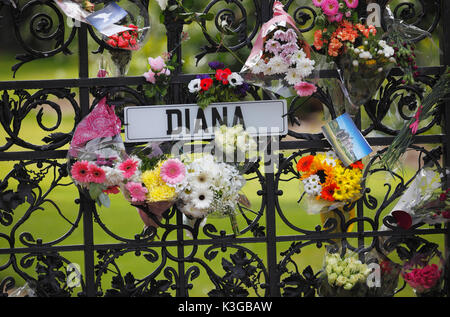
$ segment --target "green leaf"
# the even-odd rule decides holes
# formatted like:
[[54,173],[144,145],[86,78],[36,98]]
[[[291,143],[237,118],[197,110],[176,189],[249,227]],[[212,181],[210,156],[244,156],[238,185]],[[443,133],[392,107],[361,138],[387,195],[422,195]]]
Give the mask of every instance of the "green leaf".
[[178,5],[176,4],[171,6],[167,9],[170,11],[175,11],[178,7]]
[[100,184],[96,184],[94,183],[89,185],[89,192],[90,196],[93,200],[97,200],[97,199],[102,192],[103,186]]
[[108,195],[102,192],[99,196],[98,199],[101,204],[108,208],[110,207],[110,200]]

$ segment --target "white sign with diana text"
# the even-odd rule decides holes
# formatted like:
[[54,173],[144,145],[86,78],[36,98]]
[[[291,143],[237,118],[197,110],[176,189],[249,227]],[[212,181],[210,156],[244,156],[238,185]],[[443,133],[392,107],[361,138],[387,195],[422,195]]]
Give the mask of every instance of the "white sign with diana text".
[[288,131],[287,112],[287,105],[285,100],[265,100],[260,101],[221,103],[213,103],[203,110],[195,104],[183,105],[143,106],[126,107],[124,111],[125,141],[130,143],[137,142],[181,140],[200,140],[214,137],[214,130],[222,125],[230,127],[240,124],[253,136],[285,135]]

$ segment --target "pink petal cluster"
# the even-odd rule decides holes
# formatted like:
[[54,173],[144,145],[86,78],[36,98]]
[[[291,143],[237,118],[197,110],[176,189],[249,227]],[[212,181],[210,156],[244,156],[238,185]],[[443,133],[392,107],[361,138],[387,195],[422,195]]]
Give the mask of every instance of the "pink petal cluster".
[[128,182],[125,186],[131,197],[132,202],[142,202],[146,200],[146,195],[148,192],[147,188],[144,187],[141,183],[133,182]]
[[358,4],[359,1],[357,0],[344,0],[347,6],[347,7],[352,9],[357,8]]
[[426,266],[422,268],[417,268],[408,273],[403,273],[403,277],[408,284],[413,288],[417,290],[427,290],[431,288],[436,285],[439,280],[441,276],[442,272],[436,264],[432,264]]
[[302,81],[294,85],[294,89],[295,89],[298,95],[302,97],[309,96],[316,92],[317,88],[315,85],[307,82]]
[[184,178],[186,174],[186,168],[184,164],[178,159],[168,159],[168,160],[164,162],[161,166],[160,171],[160,175],[163,181],[168,184],[174,185],[180,183]]
[[146,81],[151,83],[154,84],[156,83],[157,76],[164,75],[168,76],[172,73],[170,71],[166,66],[166,61],[163,57],[159,56],[156,58],[149,57],[148,60],[150,67],[149,71],[144,73],[143,76],[145,77]]
[[334,16],[338,13],[339,9],[339,5],[338,0],[324,0],[321,7],[325,15],[330,16]]

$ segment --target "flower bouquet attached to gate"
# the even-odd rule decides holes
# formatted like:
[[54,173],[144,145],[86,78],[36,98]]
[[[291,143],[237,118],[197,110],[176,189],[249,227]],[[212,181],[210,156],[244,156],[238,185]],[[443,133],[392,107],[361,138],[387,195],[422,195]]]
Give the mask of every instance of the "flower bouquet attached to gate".
[[346,112],[353,116],[359,111],[360,106],[369,101],[379,88],[389,72],[396,62],[394,55],[395,51],[382,37],[374,26],[361,24],[356,9],[358,5],[358,0],[313,0],[313,2],[321,11],[318,19],[320,28],[314,33],[314,49],[328,57],[328,61],[334,61],[341,79],[341,88],[345,96]]
[[214,156],[210,154],[203,154],[202,156],[194,159],[186,164],[186,174],[184,179],[177,189],[178,196],[177,205],[178,209],[184,213],[189,219],[201,219],[207,217],[229,217],[231,222],[232,230],[235,235],[239,235],[239,230],[236,218],[236,210],[241,197],[240,192],[246,181],[239,171],[235,166],[220,161]]
[[240,100],[246,97],[249,87],[248,83],[244,81],[244,80],[239,73],[233,72],[222,63],[215,61],[208,63],[209,67],[216,73],[211,77],[208,75],[197,75],[195,79],[191,80],[188,85],[189,92],[195,95],[198,106],[202,109],[207,108],[211,103],[220,102],[231,102]]
[[289,97],[295,95],[291,88],[293,87],[299,96],[308,96],[316,91],[316,86],[304,80],[313,73],[315,62],[311,57],[311,53],[309,43],[305,42],[292,17],[284,11],[283,6],[280,1],[275,1],[273,8],[274,17],[263,25],[250,54],[246,62],[241,71],[246,81],[283,97]]
[[367,297],[369,293],[370,288],[367,282],[369,275],[372,271],[367,264],[363,263],[359,258],[358,253],[346,250],[344,255],[339,252],[334,253],[328,252],[325,257],[323,270],[321,278],[321,282],[318,291],[319,296],[324,297]]
[[129,176],[122,185],[124,196],[132,205],[136,207],[143,221],[147,227],[158,227],[157,221],[161,220],[164,212],[171,208],[175,204],[177,197],[177,193],[176,188],[181,184],[185,177],[186,171],[185,165],[178,158],[170,158],[162,152],[157,144],[152,144],[142,149],[134,152],[135,156],[124,162],[129,168]]
[[123,171],[120,170],[119,166],[127,157],[122,139],[120,134],[121,130],[121,122],[114,112],[114,106],[106,105],[106,97],[99,101],[95,107],[76,127],[70,146],[68,153],[68,164],[69,174],[77,185],[84,189],[88,190],[90,197],[100,205],[109,206],[110,202],[108,196],[110,194],[116,194],[120,192],[120,188],[123,178]]
[[[335,210],[339,209],[342,211],[343,207],[352,203],[359,199],[362,194],[361,181],[362,183],[362,170],[364,166],[360,160],[345,168],[342,162],[332,150],[324,154],[308,155],[301,158],[297,163],[296,168],[300,173],[300,179],[304,190],[301,200],[306,194],[307,204],[307,212],[311,214],[316,214],[320,212],[323,224],[329,218],[336,218],[338,222],[338,230],[340,225],[340,217],[335,214]],[[349,212],[343,211],[346,221],[354,216],[354,208]]]
[[[407,258],[401,270],[401,275],[407,284],[412,287],[417,297],[437,297],[442,296],[442,285],[444,274],[445,261],[440,251],[436,248],[439,246],[433,243],[428,243],[411,255],[407,254]],[[399,254],[402,259],[405,255]]]

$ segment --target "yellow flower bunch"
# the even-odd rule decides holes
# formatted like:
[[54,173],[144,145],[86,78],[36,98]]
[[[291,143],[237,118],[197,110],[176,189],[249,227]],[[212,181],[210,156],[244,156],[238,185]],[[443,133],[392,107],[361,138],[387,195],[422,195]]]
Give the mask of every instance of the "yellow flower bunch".
[[176,196],[176,192],[174,187],[168,186],[163,180],[160,175],[160,164],[155,169],[146,171],[141,175],[141,179],[148,191],[147,198],[148,202],[152,202],[167,201],[173,200]]
[[361,193],[361,187],[360,183],[362,178],[362,173],[361,169],[357,168],[344,168],[341,164],[336,165],[334,179],[338,188],[334,190],[333,196],[336,200],[345,201],[352,201],[358,199]]

